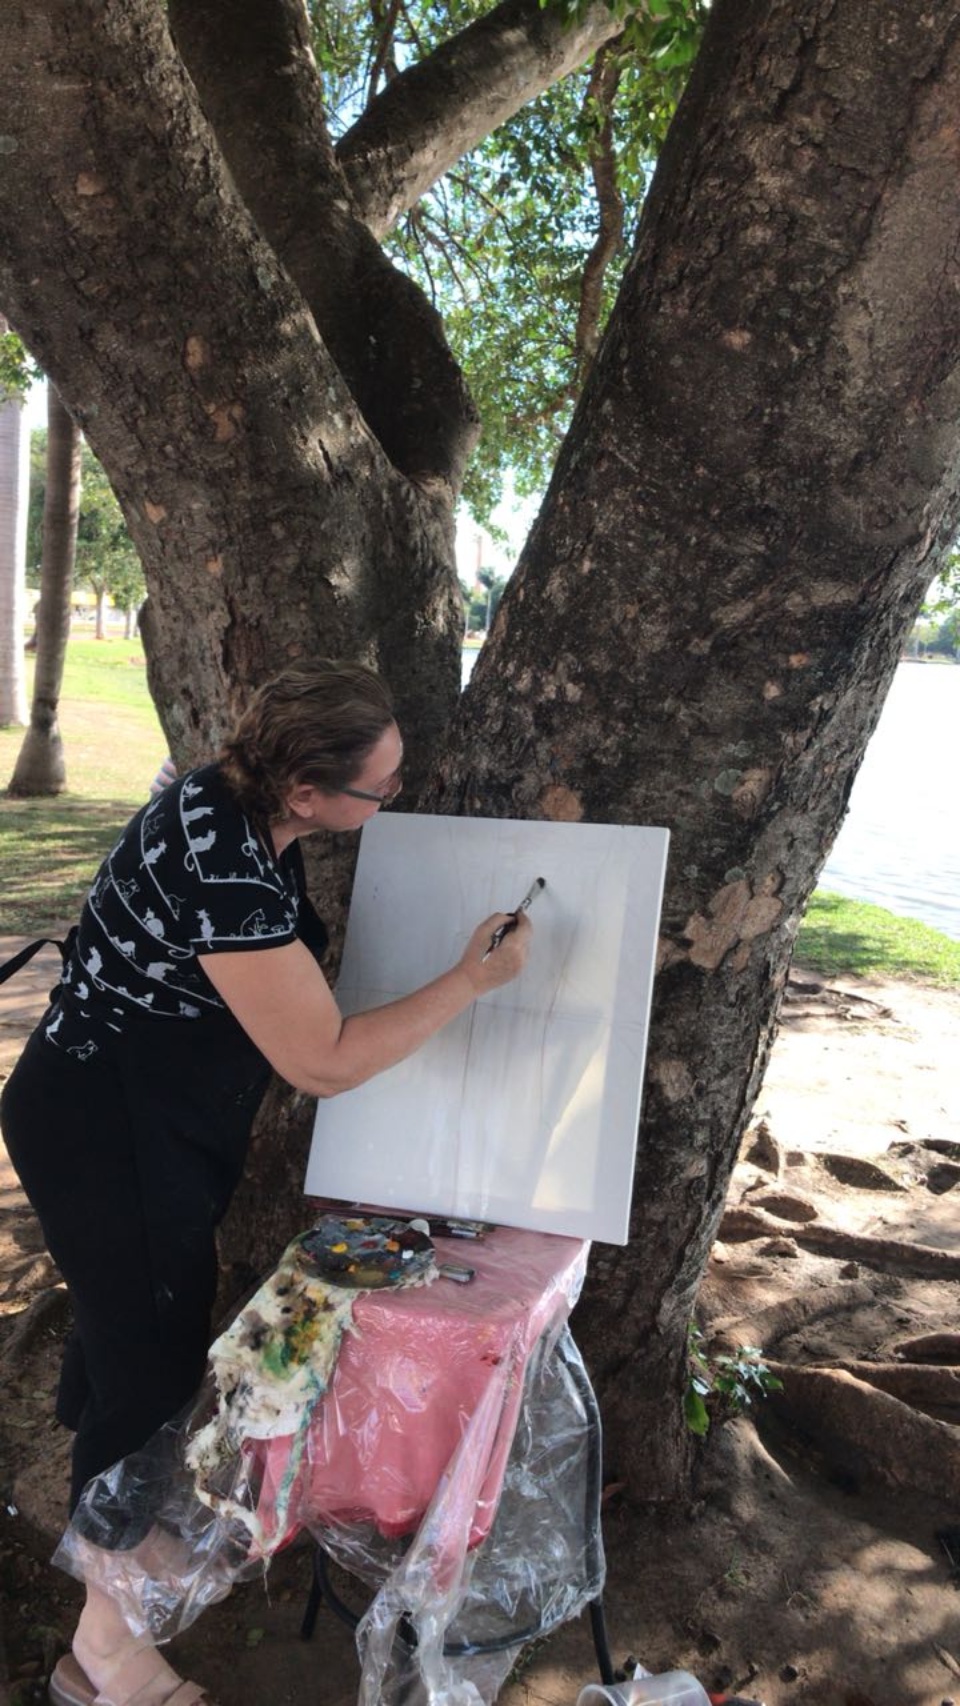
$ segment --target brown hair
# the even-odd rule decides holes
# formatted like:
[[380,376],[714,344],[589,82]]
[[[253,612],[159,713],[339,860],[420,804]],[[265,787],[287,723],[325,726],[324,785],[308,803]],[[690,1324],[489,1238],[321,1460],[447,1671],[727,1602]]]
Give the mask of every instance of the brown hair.
[[224,777],[248,814],[265,822],[286,816],[286,795],[297,785],[305,782],[332,793],[347,785],[359,774],[367,757],[394,720],[392,700],[385,684],[373,671],[360,664],[320,658],[309,664],[289,668],[258,689],[218,756]]

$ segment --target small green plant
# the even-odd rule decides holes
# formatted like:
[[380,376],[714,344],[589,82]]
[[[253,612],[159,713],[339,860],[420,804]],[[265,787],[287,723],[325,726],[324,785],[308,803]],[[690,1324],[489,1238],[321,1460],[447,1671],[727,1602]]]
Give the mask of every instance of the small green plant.
[[705,1436],[713,1420],[723,1420],[742,1413],[757,1398],[782,1389],[782,1383],[762,1361],[762,1351],[756,1346],[739,1346],[735,1354],[718,1356],[711,1362],[704,1351],[702,1330],[693,1322],[688,1335],[689,1379],[684,1398],[684,1412],[686,1424],[690,1431],[701,1437]]

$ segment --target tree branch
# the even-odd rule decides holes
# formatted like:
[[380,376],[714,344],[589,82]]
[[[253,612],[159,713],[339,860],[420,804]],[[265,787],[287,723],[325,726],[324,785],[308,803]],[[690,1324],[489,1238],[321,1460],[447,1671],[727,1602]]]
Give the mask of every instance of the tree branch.
[[260,228],[307,300],[323,337],[367,423],[396,467],[420,485],[454,499],[479,429],[475,411],[436,314],[416,285],[395,268],[354,213],[327,134],[320,86],[309,45],[308,24],[301,0],[170,0],[171,30],[238,188]]
[[602,47],[596,56],[589,83],[586,100],[597,105],[603,115],[602,124],[589,157],[599,211],[599,226],[596,239],[584,267],[578,316],[574,339],[577,364],[577,387],[581,385],[598,346],[604,281],[608,267],[623,243],[624,208],[617,178],[617,163],[613,137],[612,108],[620,79],[620,61]]
[[[0,178],[0,298],[20,334],[55,383],[109,474],[144,564],[150,595],[149,680],[179,761],[195,761],[215,748],[250,686],[313,644],[332,655],[377,657],[411,726],[428,727],[425,751],[444,725],[456,687],[461,613],[457,600],[449,503],[433,503],[394,470],[362,419],[298,289],[264,240],[236,189],[155,0],[47,0],[15,11],[5,38],[5,166]],[[259,588],[296,588],[271,600],[269,621],[246,616]],[[56,106],[56,124],[36,122]]]
[[375,98],[380,78],[383,74],[389,83],[399,74],[394,53],[394,40],[396,24],[399,13],[400,0],[389,0],[385,9],[379,0],[371,0],[371,13],[377,33],[377,39],[368,76],[367,104]]
[[580,21],[568,25],[558,7],[541,8],[537,0],[502,0],[501,4],[391,82],[337,145],[336,153],[350,188],[356,209],[374,234],[382,237],[448,168],[534,97],[588,59],[600,46],[618,33],[621,25],[604,4],[593,4]]

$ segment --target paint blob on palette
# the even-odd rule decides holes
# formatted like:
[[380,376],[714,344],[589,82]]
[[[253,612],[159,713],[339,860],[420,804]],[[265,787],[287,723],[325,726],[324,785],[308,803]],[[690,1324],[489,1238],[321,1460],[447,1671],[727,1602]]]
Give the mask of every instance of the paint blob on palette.
[[475,819],[392,813],[373,818],[363,830],[337,996],[345,1014],[386,1003],[422,985],[457,961],[475,925],[490,913],[517,908],[538,876],[545,882],[529,912],[535,933],[528,963],[519,978],[477,1002],[408,1060],[352,1091],[319,1103],[306,1182],[308,1194],[408,1211],[441,1214],[617,1243],[626,1242],[668,835],[663,828]]

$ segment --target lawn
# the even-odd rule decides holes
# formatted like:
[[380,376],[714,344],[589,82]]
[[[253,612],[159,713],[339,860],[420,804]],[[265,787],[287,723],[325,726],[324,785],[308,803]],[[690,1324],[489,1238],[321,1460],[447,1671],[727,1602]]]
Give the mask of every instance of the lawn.
[[[56,798],[17,801],[0,793],[0,932],[12,934],[43,933],[56,923],[75,918],[98,864],[128,817],[145,800],[167,746],[148,692],[141,640],[112,637],[99,641],[76,634],[69,642],[60,711],[68,789]],[[0,728],[0,786],[5,787],[12,773],[24,732],[17,728]]]
[[[76,634],[69,644],[60,714],[69,789],[57,798],[35,801],[13,800],[0,793],[0,932],[10,934],[40,933],[76,916],[97,866],[126,819],[144,800],[167,748],[148,692],[141,642],[114,637],[98,641]],[[796,957],[804,966],[834,978],[852,972],[867,976],[912,978],[941,987],[960,987],[960,944],[924,924],[895,915],[879,907],[818,891],[813,897],[798,937]],[[20,729],[0,729],[0,787],[10,778],[22,737]]]
[[923,923],[894,914],[878,906],[817,890],[811,899],[797,940],[796,957],[803,965],[832,978],[853,972],[865,976],[915,979],[942,988],[960,987],[960,943]]

